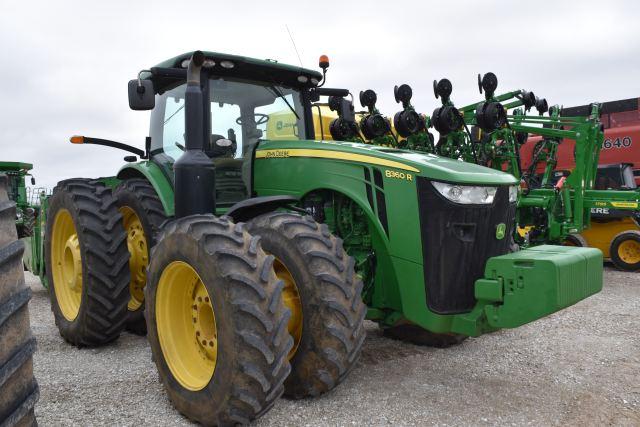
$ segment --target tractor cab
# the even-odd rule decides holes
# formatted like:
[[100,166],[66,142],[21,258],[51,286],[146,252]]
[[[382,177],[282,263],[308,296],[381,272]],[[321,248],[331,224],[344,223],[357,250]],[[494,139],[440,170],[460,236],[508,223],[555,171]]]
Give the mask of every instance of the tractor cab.
[[[251,161],[256,146],[270,128],[286,131],[279,138],[287,140],[307,139],[306,115],[304,103],[304,88],[297,84],[276,83],[220,76],[211,72],[203,79],[204,117],[204,153],[213,160],[216,167],[216,199],[219,206],[229,206],[250,196],[251,192]],[[171,87],[157,89],[162,93],[156,96],[156,104],[151,116],[151,158],[171,176],[171,166],[185,151],[185,93],[186,83],[182,82]]]
[[[302,68],[285,65],[269,60],[262,61],[250,58],[204,51],[204,59],[200,72],[200,86],[202,91],[203,135],[203,151],[215,164],[215,193],[216,206],[223,209],[250,197],[253,193],[252,184],[252,161],[257,143],[268,135],[271,140],[297,140],[312,139],[314,134],[310,108],[310,94],[324,77],[319,72]],[[150,87],[155,95],[151,117],[149,159],[160,166],[170,181],[174,180],[173,165],[185,151],[187,135],[185,128],[187,69],[192,52],[166,61],[142,74],[138,84],[132,83],[136,91],[144,88],[143,83],[152,83]]]
[[[29,175],[29,171],[34,168],[32,164],[17,162],[4,162],[0,161],[0,173],[7,175],[8,179],[8,187],[7,187],[9,199],[14,201],[22,207],[22,205],[26,205],[26,195],[25,176]],[[36,184],[32,176],[32,184]]]
[[617,164],[611,164],[599,165],[596,175],[594,189],[599,190],[633,190],[637,188],[633,172],[633,163],[619,163]]

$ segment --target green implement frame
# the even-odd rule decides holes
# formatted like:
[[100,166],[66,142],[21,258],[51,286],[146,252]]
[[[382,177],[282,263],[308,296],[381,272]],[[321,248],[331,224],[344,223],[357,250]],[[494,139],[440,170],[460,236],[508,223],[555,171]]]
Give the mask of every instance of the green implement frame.
[[[462,120],[459,128],[441,137],[439,153],[446,156],[508,172],[521,181],[522,187],[518,201],[517,223],[520,230],[527,230],[526,239],[519,241],[527,246],[548,243],[562,243],[568,235],[578,233],[590,226],[592,208],[609,208],[634,211],[640,206],[640,191],[593,190],[594,186],[600,151],[604,136],[600,121],[600,105],[592,104],[590,116],[581,117],[563,117],[558,106],[551,107],[549,116],[541,116],[546,110],[546,102],[535,98],[531,92],[518,90],[495,96],[490,91],[486,92],[485,101],[468,105],[458,110]],[[557,146],[565,140],[575,141],[575,167],[569,175],[554,183],[553,176],[557,162]],[[526,170],[521,168],[520,147],[531,136],[543,137],[534,150],[532,166]],[[535,104],[541,115],[535,116],[525,114]],[[544,164],[544,172],[540,178],[534,175],[539,164]],[[498,112],[492,117],[487,118],[487,111]],[[449,99],[447,105],[453,105]]]

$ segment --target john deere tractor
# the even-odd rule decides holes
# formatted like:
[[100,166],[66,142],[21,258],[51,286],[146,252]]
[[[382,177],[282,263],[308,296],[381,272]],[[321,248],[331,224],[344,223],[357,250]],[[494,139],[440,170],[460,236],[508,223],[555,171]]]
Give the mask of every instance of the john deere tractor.
[[329,60],[319,62],[323,72],[240,56],[198,51],[177,56],[145,71],[129,83],[129,104],[133,110],[151,110],[150,134],[143,150],[110,140],[76,136],[73,143],[106,145],[131,152],[116,177],[67,180],[59,183],[48,202],[45,249],[53,312],[62,336],[77,346],[94,346],[113,341],[127,325],[137,331],[145,327],[159,375],[176,409],[202,424],[246,423],[265,413],[282,393],[293,398],[315,397],[336,387],[353,370],[365,337],[363,319],[371,319],[392,336],[442,346],[504,328],[517,327],[567,307],[602,289],[602,254],[596,249],[544,246],[519,251],[512,243],[517,194],[517,179],[501,171],[422,153],[351,142],[314,140],[313,103],[331,96],[343,115],[350,115],[349,90],[323,87]]
[[[16,162],[0,161],[0,173],[6,174],[7,180],[7,192],[10,200],[14,201],[16,205],[16,226],[19,238],[27,237],[33,234],[35,223],[35,212],[28,199],[28,190],[26,184],[26,176],[30,175],[29,171],[34,168],[32,164],[20,162]],[[35,185],[35,180],[31,176],[32,185]]]

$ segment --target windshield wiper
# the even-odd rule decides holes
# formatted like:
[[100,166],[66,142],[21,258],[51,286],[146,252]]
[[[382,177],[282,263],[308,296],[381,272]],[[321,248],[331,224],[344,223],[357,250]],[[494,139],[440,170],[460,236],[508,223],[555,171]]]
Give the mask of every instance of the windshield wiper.
[[186,104],[186,103],[181,106],[172,114],[165,120],[163,124],[165,124],[165,125],[175,116],[183,109]]
[[291,105],[284,95],[275,85],[272,85],[268,87],[274,94],[283,100],[296,117],[297,120],[301,120],[299,116],[295,110]]

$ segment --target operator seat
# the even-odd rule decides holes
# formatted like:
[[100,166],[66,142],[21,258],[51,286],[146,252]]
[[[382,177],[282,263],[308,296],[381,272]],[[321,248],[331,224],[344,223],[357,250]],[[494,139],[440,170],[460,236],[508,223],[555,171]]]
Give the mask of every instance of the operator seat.
[[231,205],[248,198],[248,189],[242,178],[242,159],[235,159],[237,144],[234,129],[228,129],[228,137],[216,134],[211,135],[209,142],[206,147],[205,152],[213,161],[216,166],[216,183],[215,183],[217,203],[221,205]]

